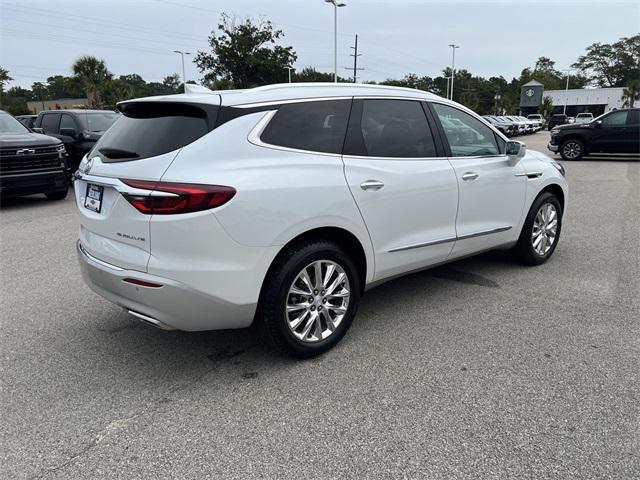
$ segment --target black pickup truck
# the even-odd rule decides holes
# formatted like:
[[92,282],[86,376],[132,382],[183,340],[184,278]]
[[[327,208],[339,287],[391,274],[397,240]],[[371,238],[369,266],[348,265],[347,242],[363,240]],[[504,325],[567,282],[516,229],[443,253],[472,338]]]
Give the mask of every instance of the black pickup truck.
[[564,160],[579,160],[585,155],[601,153],[615,153],[636,154],[640,153],[640,108],[630,108],[611,111],[602,115],[587,123],[562,125],[553,127],[550,132],[550,140],[547,146],[550,151],[560,154]]
[[67,165],[65,148],[60,140],[49,136],[34,133],[8,113],[0,110],[0,198],[15,196],[43,193],[51,200],[60,200],[66,197],[70,181],[70,173]]

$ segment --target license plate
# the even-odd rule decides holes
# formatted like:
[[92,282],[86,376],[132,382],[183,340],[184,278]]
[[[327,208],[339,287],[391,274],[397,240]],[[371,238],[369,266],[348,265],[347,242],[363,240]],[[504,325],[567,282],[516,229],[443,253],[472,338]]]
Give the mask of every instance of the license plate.
[[88,184],[84,204],[85,208],[100,214],[104,188],[101,186],[92,184]]

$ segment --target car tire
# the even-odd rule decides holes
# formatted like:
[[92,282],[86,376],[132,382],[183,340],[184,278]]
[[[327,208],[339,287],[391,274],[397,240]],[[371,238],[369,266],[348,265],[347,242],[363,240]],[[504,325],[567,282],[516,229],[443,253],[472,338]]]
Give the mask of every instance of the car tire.
[[[360,278],[354,264],[347,254],[337,245],[332,242],[324,240],[317,240],[310,243],[298,244],[287,249],[276,259],[267,276],[261,297],[259,310],[264,334],[272,345],[284,353],[297,358],[307,358],[322,354],[337,344],[347,332],[357,311],[361,289]],[[321,275],[320,279],[314,274],[319,267]]]
[[584,156],[585,152],[585,147],[583,142],[577,139],[568,139],[562,143],[560,147],[559,152],[564,160],[570,161],[575,160],[580,160]]
[[68,193],[68,188],[66,188],[66,189],[58,191],[47,193],[45,194],[48,200],[62,200],[66,198]]
[[526,217],[518,242],[512,251],[519,261],[528,265],[539,265],[547,261],[554,252],[560,238],[562,223],[562,207],[557,197],[549,192],[544,192],[534,201]]

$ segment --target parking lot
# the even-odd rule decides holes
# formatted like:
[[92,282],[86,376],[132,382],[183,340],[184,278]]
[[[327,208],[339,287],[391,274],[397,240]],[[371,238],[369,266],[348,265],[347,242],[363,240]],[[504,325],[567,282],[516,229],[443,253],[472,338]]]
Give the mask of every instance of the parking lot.
[[[539,267],[519,267],[505,252],[493,252],[389,282],[366,293],[351,331],[333,351],[309,361],[295,361],[275,354],[251,330],[193,333],[160,331],[137,322],[116,306],[92,293],[81,280],[75,255],[78,221],[72,196],[58,203],[36,196],[6,201],[0,211],[2,352],[2,466],[4,478],[383,478],[599,478],[632,479],[640,476],[640,168],[638,159],[608,156],[565,163],[571,194],[559,245],[551,261]],[[547,131],[521,138],[529,147],[546,153]]]

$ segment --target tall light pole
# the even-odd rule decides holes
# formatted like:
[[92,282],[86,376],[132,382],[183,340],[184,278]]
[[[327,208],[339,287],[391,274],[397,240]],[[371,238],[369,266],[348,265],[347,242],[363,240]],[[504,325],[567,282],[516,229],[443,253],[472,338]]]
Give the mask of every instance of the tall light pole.
[[460,46],[452,44],[448,44],[452,49],[452,57],[451,78],[450,99],[453,100],[454,84],[455,61],[455,50],[459,48],[460,48]]
[[334,82],[337,82],[337,9],[340,7],[345,7],[347,3],[340,2],[337,0],[325,0],[325,2],[334,5]]
[[571,69],[564,70],[565,73],[566,71],[567,76],[565,92],[565,100],[563,108],[563,115],[566,115],[566,110],[568,99],[569,80],[570,76]]
[[284,68],[288,70],[288,83],[292,83],[292,80],[291,71],[295,69],[295,68],[291,66],[288,66]]
[[187,55],[191,55],[191,53],[189,52],[185,52],[177,50],[173,50],[175,51],[173,52],[181,55],[182,65],[182,69],[183,87],[186,92],[186,78],[185,69],[184,56]]

